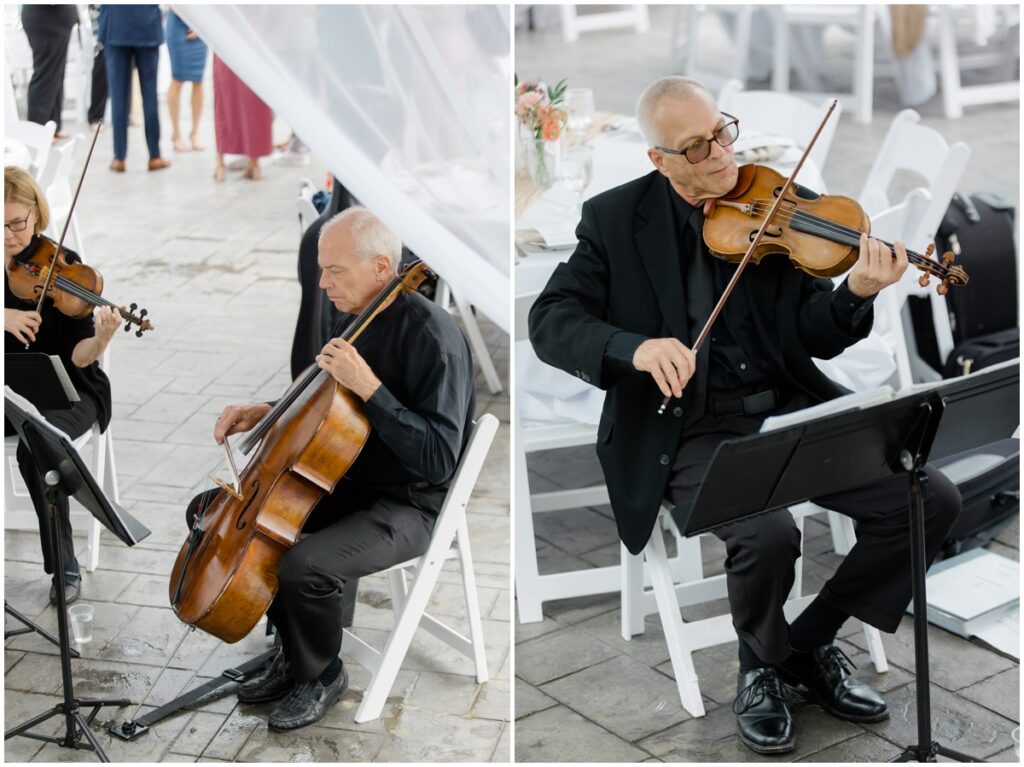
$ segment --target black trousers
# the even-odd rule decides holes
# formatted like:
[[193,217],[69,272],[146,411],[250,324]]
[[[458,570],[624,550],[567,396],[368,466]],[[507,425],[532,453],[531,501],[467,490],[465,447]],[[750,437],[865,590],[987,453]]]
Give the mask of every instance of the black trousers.
[[[421,494],[410,486],[400,485],[373,489],[357,488],[343,481],[334,493],[325,497],[312,513],[303,529],[303,538],[283,556],[279,572],[279,589],[266,615],[280,633],[283,651],[298,681],[314,680],[340,652],[343,628],[352,624],[358,579],[423,554],[429,543],[437,513],[434,494]],[[186,513],[190,528],[196,511],[219,491],[209,491],[194,498]]]
[[90,105],[88,111],[88,122],[92,125],[103,120],[105,114],[108,97],[108,84],[104,51],[101,47],[95,53],[91,78],[91,92]]
[[[867,486],[812,500],[819,505],[850,517],[857,522],[857,542],[822,589],[821,597],[841,611],[888,632],[894,632],[912,597],[910,556],[909,499],[906,477],[895,475]],[[725,568],[730,609],[737,634],[745,640],[763,662],[780,663],[790,654],[789,627],[782,609],[794,581],[794,563],[800,555],[800,534],[789,510],[778,510],[719,528],[712,532],[727,545]],[[757,433],[765,416],[706,416],[687,432],[677,452],[666,500],[680,508],[688,508],[693,502],[708,463],[721,440]],[[957,486],[929,463],[923,468],[928,479],[924,488],[926,560],[930,565],[961,510],[961,500]]]
[[[32,453],[24,441],[19,441],[16,453],[20,473],[28,488],[39,522],[41,543],[45,573],[53,573],[55,569],[53,552],[50,542],[48,504],[46,497],[47,487],[43,478],[45,471],[37,463]],[[97,406],[91,398],[83,395],[80,402],[72,403],[71,409],[41,411],[47,421],[62,430],[74,439],[85,433],[97,420]],[[58,507],[58,518],[65,573],[79,573],[79,568],[74,550],[67,498],[61,496]]]
[[28,87],[27,102],[27,119],[43,125],[50,120],[55,121],[58,130],[62,128],[61,115],[63,103],[63,86],[67,56],[72,29],[78,13],[74,11],[73,20],[68,14],[68,9],[37,7],[22,15],[23,27],[32,52],[33,62],[33,73]]

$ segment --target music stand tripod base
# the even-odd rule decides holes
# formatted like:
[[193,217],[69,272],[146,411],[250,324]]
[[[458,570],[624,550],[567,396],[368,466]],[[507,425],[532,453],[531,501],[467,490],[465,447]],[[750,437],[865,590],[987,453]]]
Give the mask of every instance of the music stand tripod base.
[[[96,700],[75,698],[70,664],[71,652],[64,579],[58,576],[55,580],[57,598],[58,642],[61,652],[62,687],[64,700],[48,710],[5,731],[5,741],[18,736],[55,744],[63,748],[94,750],[99,761],[105,762],[109,760],[90,727],[101,707],[108,706],[121,707],[131,705],[131,701],[127,699]],[[63,549],[58,521],[58,502],[61,491],[57,488],[61,481],[61,473],[54,469],[46,473],[50,541],[55,561],[55,573],[64,574]],[[62,716],[65,720],[64,733],[59,736],[31,732],[31,728],[55,716]],[[80,711],[84,708],[93,708],[86,718]]]

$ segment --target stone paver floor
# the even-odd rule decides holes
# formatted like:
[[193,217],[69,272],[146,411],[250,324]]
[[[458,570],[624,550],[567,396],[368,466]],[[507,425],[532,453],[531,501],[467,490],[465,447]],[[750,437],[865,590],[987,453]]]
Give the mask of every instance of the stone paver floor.
[[[101,710],[96,723],[100,741],[113,761],[508,761],[510,749],[508,394],[491,395],[478,373],[478,411],[497,414],[502,423],[467,512],[492,680],[477,685],[471,661],[419,631],[380,720],[357,726],[352,719],[369,675],[350,662],[351,689],[321,723],[293,735],[270,734],[265,719],[274,704],[241,706],[231,692],[160,723],[134,743],[110,739],[105,725],[131,719],[268,648],[261,627],[233,646],[181,625],[168,605],[167,588],[171,566],[184,539],[184,507],[211,470],[225,471],[211,435],[214,418],[226,404],[277,398],[289,382],[289,357],[300,293],[296,275],[299,232],[294,204],[301,177],[323,185],[323,166],[291,167],[264,161],[264,180],[251,183],[232,170],[223,185],[212,182],[213,151],[180,154],[171,150],[166,109],[162,106],[165,152],[174,165],[161,173],[146,173],[142,127],[130,128],[127,174],[110,173],[111,139],[102,134],[85,185],[79,212],[86,260],[104,273],[108,298],[145,306],[156,329],[143,338],[121,333],[112,344],[113,434],[122,505],[153,532],[135,548],[127,548],[104,530],[98,570],[85,574],[81,600],[96,606],[94,639],[72,665],[78,696],[131,698],[131,707]],[[5,649],[5,725],[9,727],[57,703],[61,673],[55,648],[34,634],[8,639]],[[49,607],[37,532],[5,532],[5,595],[13,606],[51,630],[56,626],[55,608]],[[362,581],[355,621],[359,634],[382,646],[390,626],[390,594],[383,576]],[[463,630],[467,627],[457,563],[449,562],[442,574],[429,609]],[[74,752],[20,737],[5,742],[5,761],[93,761],[90,751]],[[489,349],[503,379],[508,379],[508,335],[478,314]],[[212,103],[207,102],[203,128],[207,146],[212,148]],[[286,137],[286,127],[277,125],[277,139]]]

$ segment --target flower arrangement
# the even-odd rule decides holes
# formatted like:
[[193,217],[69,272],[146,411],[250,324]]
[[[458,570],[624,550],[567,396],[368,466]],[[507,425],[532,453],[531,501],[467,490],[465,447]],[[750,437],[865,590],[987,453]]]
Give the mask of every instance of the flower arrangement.
[[517,77],[515,93],[515,112],[520,122],[535,138],[550,142],[558,140],[566,123],[568,112],[560,106],[567,87],[566,79],[562,79],[553,87],[547,87],[541,82],[519,82]]
[[532,180],[543,189],[550,186],[553,181],[554,167],[557,163],[557,143],[567,122],[568,112],[561,106],[567,86],[566,80],[562,79],[553,87],[548,87],[542,82],[519,82],[516,76],[515,85],[515,113],[519,121],[521,142],[517,155],[517,162],[521,153]]

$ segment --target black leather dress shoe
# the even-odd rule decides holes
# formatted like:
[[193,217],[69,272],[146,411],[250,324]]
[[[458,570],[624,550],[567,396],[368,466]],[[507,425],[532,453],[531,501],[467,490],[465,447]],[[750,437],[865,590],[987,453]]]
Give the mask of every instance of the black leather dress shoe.
[[330,708],[344,693],[348,688],[348,676],[343,666],[338,676],[333,682],[326,686],[317,680],[300,683],[293,690],[270,715],[268,722],[269,729],[275,731],[289,731],[310,725],[322,719]]
[[[70,604],[77,600],[80,595],[81,579],[81,573],[65,573],[64,582],[65,600],[66,604]],[[49,593],[49,600],[51,604],[56,606],[58,602],[57,595],[57,587],[56,580],[52,581]]]
[[855,722],[876,722],[886,719],[889,715],[885,701],[873,688],[852,678],[850,668],[852,662],[840,648],[831,644],[819,646],[807,653],[795,652],[780,668],[780,673],[787,684],[797,689],[805,698],[817,704],[836,717]]
[[784,688],[775,668],[768,666],[753,669],[738,676],[738,693],[733,705],[733,710],[736,715],[740,740],[750,749],[760,754],[777,754],[789,752],[795,748],[795,737],[792,718],[787,705]]
[[237,691],[237,696],[240,701],[247,703],[255,703],[276,700],[282,698],[295,688],[296,682],[291,674],[290,664],[285,660],[284,653],[279,650],[269,666],[257,676],[240,684]]

